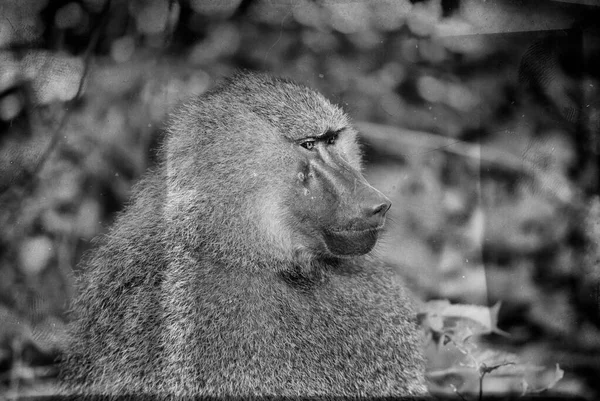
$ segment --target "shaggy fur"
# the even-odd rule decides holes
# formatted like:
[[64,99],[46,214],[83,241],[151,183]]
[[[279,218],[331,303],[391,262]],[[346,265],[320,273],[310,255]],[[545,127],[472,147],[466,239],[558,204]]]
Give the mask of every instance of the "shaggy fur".
[[[73,345],[63,363],[62,379],[69,391],[79,394],[180,396],[315,395],[416,395],[425,393],[420,334],[416,328],[408,294],[398,273],[367,256],[336,258],[306,246],[306,223],[293,217],[295,187],[303,178],[296,140],[330,130],[347,129],[339,139],[339,153],[352,168],[360,171],[360,156],[354,133],[342,111],[312,90],[285,80],[243,73],[179,108],[172,116],[158,167],[146,175],[134,190],[131,202],[85,264],[79,283],[79,298],[74,302]],[[333,214],[337,205],[320,205]]]

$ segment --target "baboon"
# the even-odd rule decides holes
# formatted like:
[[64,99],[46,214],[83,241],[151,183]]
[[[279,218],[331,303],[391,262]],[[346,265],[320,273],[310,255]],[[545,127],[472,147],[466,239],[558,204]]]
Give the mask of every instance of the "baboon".
[[250,395],[323,396],[421,395],[425,390],[421,337],[415,322],[409,294],[396,270],[369,256],[383,226],[390,200],[367,183],[361,173],[361,158],[355,132],[346,115],[317,92],[288,80],[241,72],[209,92],[182,105],[169,120],[157,167],[148,173],[134,189],[131,202],[84,265],[73,310],[72,346],[63,360],[62,380],[70,391],[81,394],[183,396],[246,396]]

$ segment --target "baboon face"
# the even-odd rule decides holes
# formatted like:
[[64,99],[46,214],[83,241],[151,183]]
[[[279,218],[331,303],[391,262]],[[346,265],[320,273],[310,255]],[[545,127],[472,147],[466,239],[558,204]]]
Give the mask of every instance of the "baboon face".
[[285,201],[288,219],[288,227],[292,227],[302,247],[306,247],[314,254],[339,257],[365,254],[372,250],[384,225],[386,213],[391,205],[389,199],[367,183],[360,170],[360,153],[356,140],[356,133],[341,110],[331,104],[320,95],[311,91],[306,96],[309,101],[297,101],[302,107],[295,109],[296,117],[294,122],[278,121],[278,131],[294,125],[293,136],[291,128],[287,130],[286,141],[292,148],[291,157],[287,159],[287,177],[294,182],[285,184],[290,188]]
[[370,251],[374,246],[385,221],[385,214],[392,204],[384,195],[368,184],[358,169],[347,160],[350,152],[357,156],[357,151],[353,133],[349,127],[336,130],[328,130],[320,135],[303,138],[297,141],[299,161],[296,166],[296,178],[294,185],[295,200],[292,204],[292,215],[302,223],[298,225],[305,236],[312,239],[310,246],[334,256],[362,255]]

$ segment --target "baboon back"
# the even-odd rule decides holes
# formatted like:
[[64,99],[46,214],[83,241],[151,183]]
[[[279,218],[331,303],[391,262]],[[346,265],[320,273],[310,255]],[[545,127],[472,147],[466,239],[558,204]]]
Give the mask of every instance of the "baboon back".
[[83,265],[71,332],[73,343],[63,362],[62,380],[68,390],[79,394],[214,395],[416,395],[425,392],[420,336],[415,325],[411,301],[398,273],[369,256],[383,225],[389,201],[362,178],[356,135],[343,112],[316,92],[285,80],[250,74],[239,74],[214,90],[181,106],[171,117],[158,166],[136,185],[129,205]]

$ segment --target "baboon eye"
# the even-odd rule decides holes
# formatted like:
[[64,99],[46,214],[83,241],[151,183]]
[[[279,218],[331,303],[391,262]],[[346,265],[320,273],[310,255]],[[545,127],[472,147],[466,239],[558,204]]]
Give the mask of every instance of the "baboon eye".
[[303,147],[308,150],[312,150],[313,149],[315,145],[315,141],[313,140],[307,140],[309,141],[305,141],[300,144]]
[[332,145],[336,142],[337,138],[337,134],[330,136],[327,140],[327,144]]

